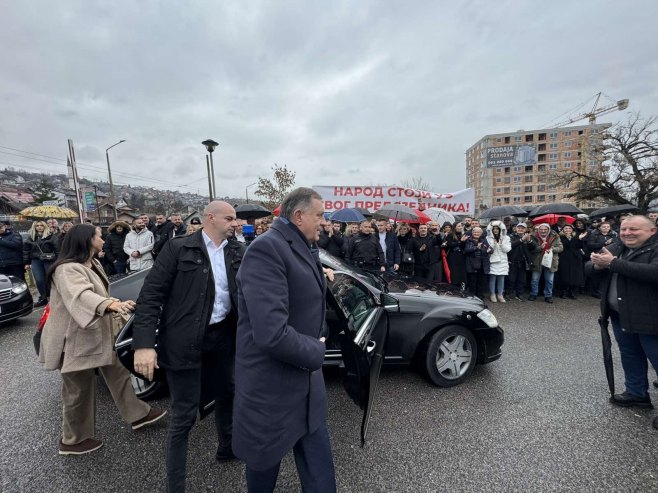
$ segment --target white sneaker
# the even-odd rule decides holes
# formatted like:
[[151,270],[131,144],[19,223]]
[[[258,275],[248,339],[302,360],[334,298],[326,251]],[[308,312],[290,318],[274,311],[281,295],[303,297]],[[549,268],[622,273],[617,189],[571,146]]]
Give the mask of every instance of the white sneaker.
[[490,297],[491,302],[496,303],[498,301],[495,294],[491,294]]
[[506,301],[503,295],[498,295],[498,301],[502,303],[506,303]]

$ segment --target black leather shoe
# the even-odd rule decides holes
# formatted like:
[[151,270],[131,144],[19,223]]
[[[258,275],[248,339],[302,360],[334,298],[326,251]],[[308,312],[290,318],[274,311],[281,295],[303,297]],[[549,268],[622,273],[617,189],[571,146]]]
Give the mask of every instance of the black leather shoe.
[[216,460],[221,462],[226,461],[234,460],[236,458],[232,451],[232,446],[219,446],[215,455]]
[[550,297],[545,297],[545,302],[551,304],[553,303],[553,299]]
[[627,392],[624,392],[620,394],[616,394],[610,398],[610,402],[615,405],[622,407],[633,407],[646,408],[650,409],[653,408],[651,401],[649,396],[645,397],[641,397],[632,395]]
[[529,301],[534,301],[538,298],[534,295],[530,295],[528,298]]
[[36,308],[44,306],[48,304],[48,299],[46,298],[39,298],[33,305],[34,308]]

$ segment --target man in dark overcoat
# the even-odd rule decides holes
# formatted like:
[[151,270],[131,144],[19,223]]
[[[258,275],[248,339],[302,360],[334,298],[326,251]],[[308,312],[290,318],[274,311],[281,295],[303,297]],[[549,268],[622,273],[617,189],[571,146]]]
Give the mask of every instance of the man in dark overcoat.
[[[602,248],[600,252],[591,254],[591,260],[586,266],[587,273],[601,276],[601,312],[604,319],[609,317],[619,347],[625,379],[625,392],[611,396],[611,402],[617,406],[648,408],[652,407],[648,389],[648,360],[652,364],[654,371],[658,371],[658,281],[658,238],[656,234],[657,229],[651,220],[644,216],[630,216],[622,221],[620,227],[620,241]],[[658,429],[658,417],[653,419],[653,427]]]
[[312,246],[317,241],[324,210],[321,197],[310,188],[297,188],[283,200],[279,219],[274,221],[267,234],[257,237],[247,250],[238,275],[238,322],[236,351],[233,450],[236,456],[246,462],[246,475],[249,492],[274,491],[282,458],[293,449],[303,491],[332,492],[336,489],[333,462],[327,428],[327,406],[322,367],[325,351],[322,329],[325,313],[325,281],[317,249]]
[[236,224],[236,213],[231,205],[222,201],[212,201],[204,211],[202,229],[188,236],[178,236],[166,241],[146,279],[138,298],[133,328],[134,368],[151,381],[155,368],[161,367],[165,369],[171,397],[171,408],[166,461],[169,492],[182,492],[185,488],[188,435],[197,418],[201,396],[202,382],[214,382],[215,400],[215,419],[219,443],[216,454],[217,461],[234,459],[231,443],[233,415],[235,336],[237,312],[237,295],[236,276],[244,251],[244,246],[230,239]]

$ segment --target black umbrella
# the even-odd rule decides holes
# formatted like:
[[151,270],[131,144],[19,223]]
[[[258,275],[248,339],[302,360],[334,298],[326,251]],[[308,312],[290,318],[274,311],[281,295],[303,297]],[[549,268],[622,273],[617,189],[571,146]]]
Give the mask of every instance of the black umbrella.
[[513,216],[519,217],[528,215],[528,212],[518,206],[512,205],[504,205],[502,206],[496,206],[486,210],[479,217],[482,219],[496,218],[500,217]]
[[272,212],[268,210],[262,206],[257,204],[243,204],[236,207],[236,214],[237,218],[246,220],[251,219],[257,219],[265,217],[272,215]]
[[575,205],[567,203],[552,203],[539,206],[530,211],[529,216],[531,217],[540,216],[546,214],[561,214],[572,215],[581,214],[584,212]]
[[598,321],[601,328],[601,337],[602,341],[603,357],[606,375],[611,396],[614,396],[615,388],[613,362],[611,350],[611,338],[608,329],[608,319],[606,318],[600,317]]
[[596,210],[590,214],[590,218],[601,217],[609,217],[616,216],[622,214],[639,212],[639,208],[631,204],[624,204],[601,208]]

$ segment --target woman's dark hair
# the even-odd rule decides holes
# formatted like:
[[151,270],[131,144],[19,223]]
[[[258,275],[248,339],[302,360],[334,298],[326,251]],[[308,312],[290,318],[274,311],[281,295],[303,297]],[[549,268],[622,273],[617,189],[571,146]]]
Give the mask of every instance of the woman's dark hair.
[[83,263],[87,262],[91,256],[92,244],[92,240],[96,233],[97,227],[90,224],[79,224],[72,227],[69,231],[63,238],[57,260],[56,260],[48,271],[46,280],[48,285],[52,284],[52,280],[53,274],[58,266],[69,262]]

